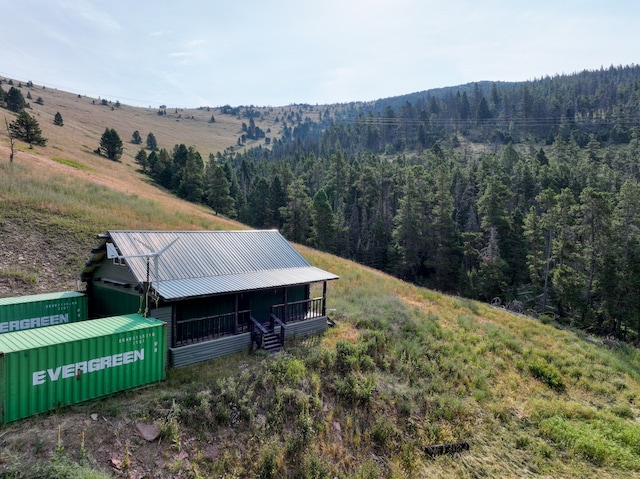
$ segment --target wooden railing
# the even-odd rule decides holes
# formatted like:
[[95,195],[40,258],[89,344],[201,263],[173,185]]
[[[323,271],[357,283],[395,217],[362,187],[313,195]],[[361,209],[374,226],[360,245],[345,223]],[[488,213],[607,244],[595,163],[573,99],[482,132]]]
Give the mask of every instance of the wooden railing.
[[280,326],[280,332],[279,337],[280,343],[282,346],[284,345],[286,329],[287,329],[287,325],[279,318],[272,313],[270,315],[270,322],[272,331],[275,331],[275,326],[278,325]]
[[324,316],[324,299],[321,297],[284,304],[275,305],[271,306],[271,314],[282,320],[286,324]]
[[259,347],[263,335],[268,332],[267,327],[274,331],[275,325],[280,325],[281,342],[283,343],[286,324],[324,316],[324,301],[323,297],[319,297],[306,300],[271,306],[270,317],[270,324],[265,326],[251,316],[250,310],[234,312],[211,316],[187,319],[177,322],[175,334],[175,347],[186,345],[230,335],[251,332],[252,342],[256,341]]
[[258,348],[262,348],[264,345],[264,335],[268,332],[266,328],[261,323],[251,316],[250,317],[249,325],[251,336],[251,344],[252,350],[255,344]]
[[249,332],[250,328],[249,320],[250,316],[250,310],[237,312],[237,325],[235,312],[211,316],[190,319],[177,322],[176,331],[176,347],[208,340],[229,335]]

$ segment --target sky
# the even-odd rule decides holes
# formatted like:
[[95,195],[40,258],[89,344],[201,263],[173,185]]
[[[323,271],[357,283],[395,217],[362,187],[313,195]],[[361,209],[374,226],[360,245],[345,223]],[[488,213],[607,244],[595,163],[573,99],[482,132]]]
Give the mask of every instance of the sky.
[[636,0],[535,0],[271,0],[158,0],[151,2],[132,0],[0,0],[3,23],[0,29],[0,76],[135,106],[196,108],[202,106],[283,106],[296,103],[327,104],[373,100],[478,81],[525,81],[548,76],[640,63],[640,3]]

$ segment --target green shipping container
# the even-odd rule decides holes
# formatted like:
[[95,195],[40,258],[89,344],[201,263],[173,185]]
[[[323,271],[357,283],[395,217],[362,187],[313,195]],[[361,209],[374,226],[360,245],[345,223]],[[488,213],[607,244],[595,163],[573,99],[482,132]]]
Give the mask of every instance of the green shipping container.
[[166,324],[154,318],[146,318],[138,314],[131,314],[8,333],[0,336],[0,423],[6,423],[68,405],[74,404],[160,381],[165,379]]
[[0,334],[23,330],[68,323],[85,320],[88,318],[87,298],[85,294],[77,292],[59,292],[17,297],[0,298]]

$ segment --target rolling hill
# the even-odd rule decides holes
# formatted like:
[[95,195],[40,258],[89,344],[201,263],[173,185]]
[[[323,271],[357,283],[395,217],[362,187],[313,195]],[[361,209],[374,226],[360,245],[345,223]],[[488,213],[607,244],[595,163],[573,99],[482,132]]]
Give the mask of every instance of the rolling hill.
[[[76,406],[0,428],[0,477],[35,477],[294,477],[298,478],[459,477],[640,477],[640,356],[635,348],[615,342],[607,342],[462,298],[416,287],[355,263],[299,246],[299,250],[312,264],[341,276],[329,286],[328,299],[335,325],[322,337],[292,342],[279,356],[241,355],[168,372],[168,381],[150,388]],[[155,109],[132,108],[36,86],[31,89],[31,108],[48,140],[47,147],[31,147],[17,142],[14,163],[9,163],[9,141],[5,131],[0,132],[0,296],[72,289],[98,234],[110,229],[232,229],[245,227],[203,208],[180,200],[150,184],[132,159],[140,147],[127,142],[133,131],[153,132],[161,146],[194,145],[204,155],[237,146],[243,119],[216,109],[176,111],[160,116]],[[120,163],[93,154],[104,128],[116,128],[126,145]],[[276,117],[287,109],[261,110],[260,128],[278,132]],[[141,437],[137,424],[157,426],[161,437],[151,443]],[[437,455],[442,444],[458,444],[456,453]],[[58,110],[64,118],[64,127],[53,126],[53,116]]]

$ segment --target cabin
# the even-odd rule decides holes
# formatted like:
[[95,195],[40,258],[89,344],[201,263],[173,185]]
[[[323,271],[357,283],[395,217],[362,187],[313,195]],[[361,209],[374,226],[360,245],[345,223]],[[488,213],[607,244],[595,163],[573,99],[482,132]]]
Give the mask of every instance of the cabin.
[[113,316],[138,312],[164,321],[167,325],[168,364],[177,367],[250,349],[277,350],[283,346],[285,339],[322,332],[326,329],[329,321],[326,311],[327,283],[339,277],[310,265],[277,230],[248,230],[244,231],[110,231],[97,237],[99,241],[82,273],[82,281],[86,283],[89,318]]

